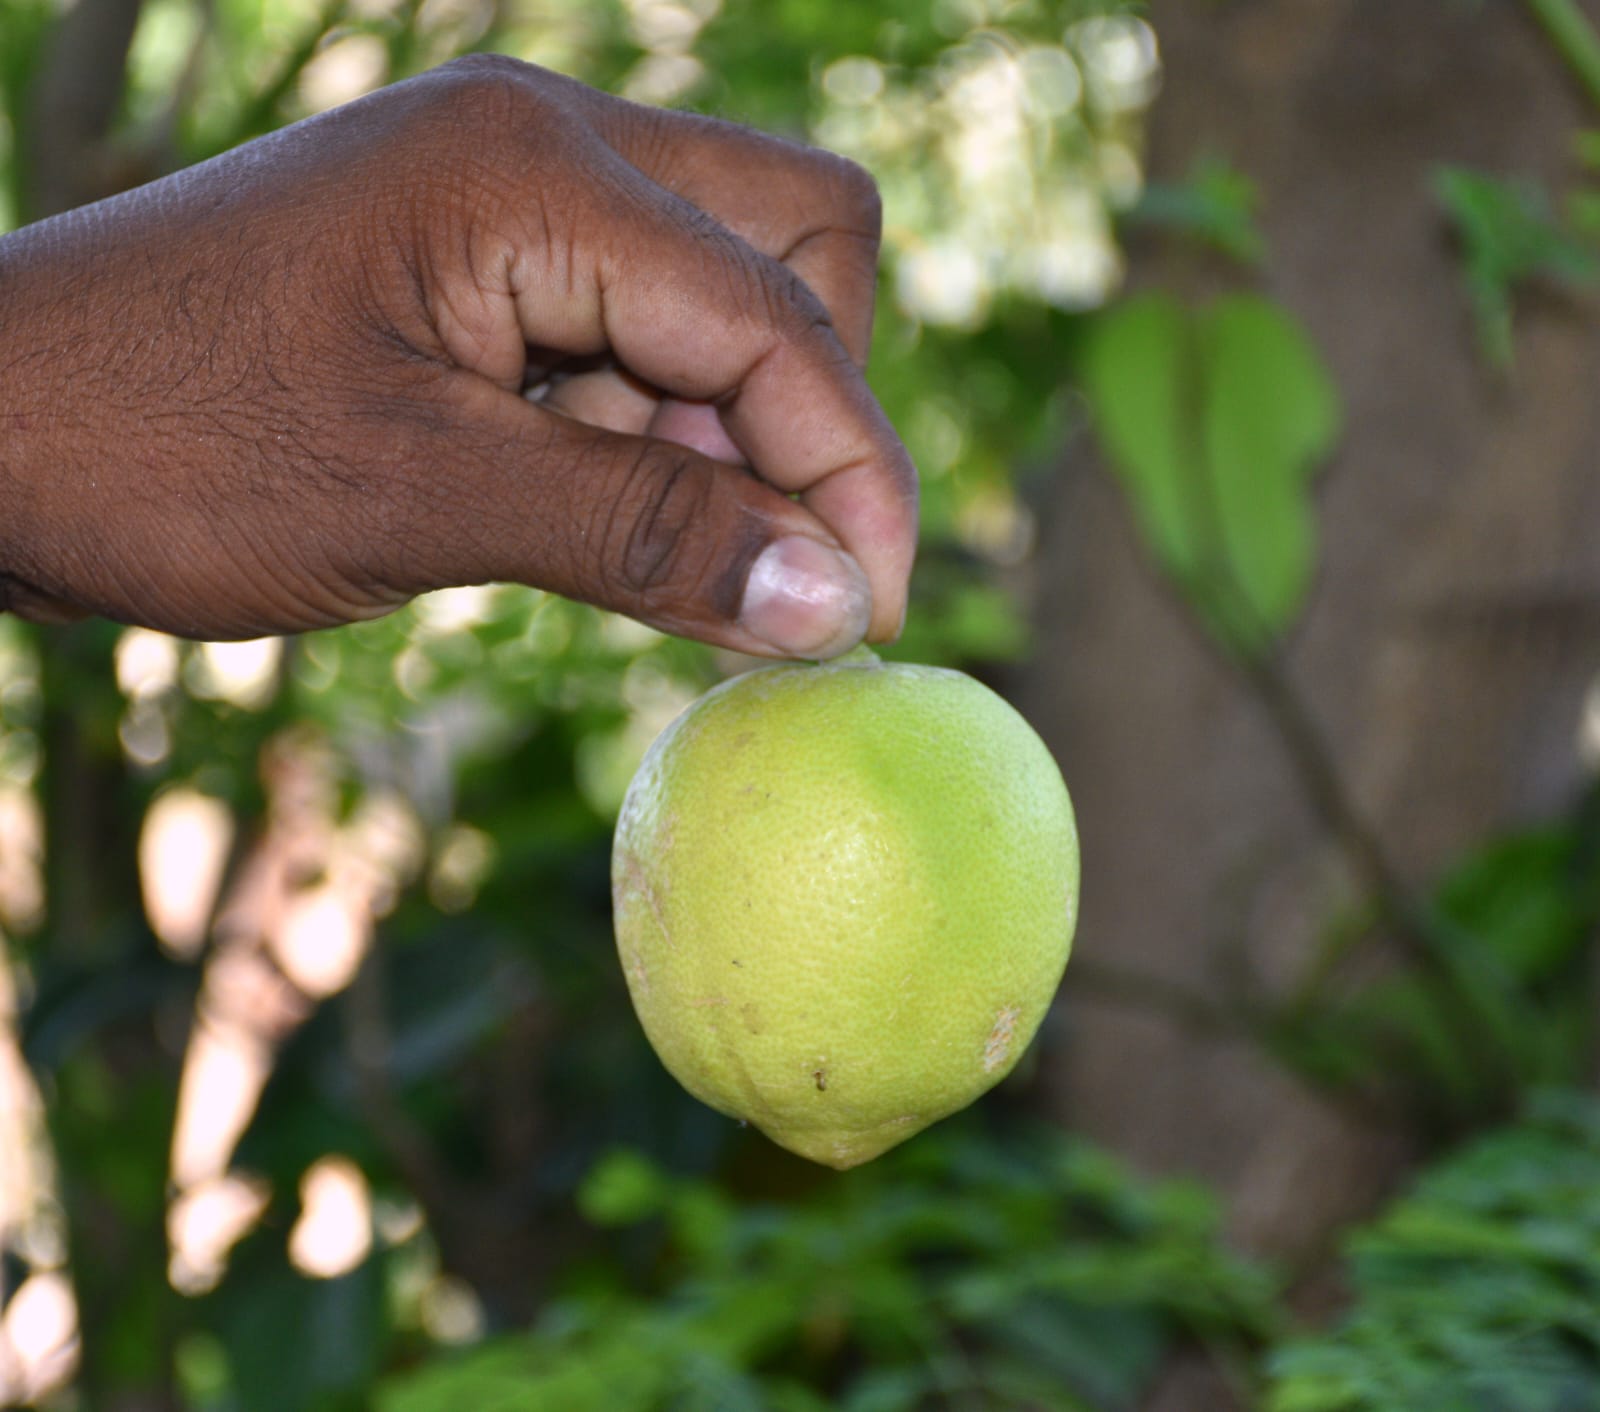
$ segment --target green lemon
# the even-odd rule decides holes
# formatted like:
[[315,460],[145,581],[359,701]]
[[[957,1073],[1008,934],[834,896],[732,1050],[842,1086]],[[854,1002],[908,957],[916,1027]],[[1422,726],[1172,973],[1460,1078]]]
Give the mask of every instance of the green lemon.
[[765,668],[721,684],[689,707],[654,743],[626,794],[614,841],[612,880],[619,955],[638,1017],[663,1063],[693,1095],[808,1158],[842,1169],[861,1163],[971,1102],[1010,1072],[1047,1012],[1067,959],[1077,912],[1079,869],[1075,822],[1065,785],[1048,749],[1013,707],[964,673],[924,666],[884,664],[868,653],[824,665]]

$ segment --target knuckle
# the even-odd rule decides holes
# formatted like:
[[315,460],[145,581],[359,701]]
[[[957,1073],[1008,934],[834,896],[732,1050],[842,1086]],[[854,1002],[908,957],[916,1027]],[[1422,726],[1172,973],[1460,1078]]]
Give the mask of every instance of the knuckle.
[[471,55],[448,62],[424,76],[426,103],[408,136],[412,144],[411,156],[414,178],[452,191],[466,171],[483,166],[499,168],[508,136],[526,128],[533,91],[526,77],[529,66],[500,55]]
[[876,180],[866,168],[851,160],[833,153],[823,153],[829,185],[844,216],[844,224],[851,230],[876,240],[881,236],[883,210],[882,197]]
[[527,87],[531,77],[541,72],[532,65],[506,55],[490,53],[475,53],[453,59],[433,70],[431,77],[441,88],[461,98],[470,100],[488,94],[504,93],[508,89],[520,91]]
[[695,556],[690,552],[696,528],[709,520],[715,495],[713,467],[690,454],[673,455],[665,464],[647,448],[635,458],[622,494],[615,498],[610,531],[604,540],[605,564],[617,587],[632,598],[645,599],[666,594],[677,597],[696,588]]
[[630,164],[671,188],[692,144],[686,141],[697,129],[697,116],[674,110],[646,105],[603,93],[598,100],[597,125],[605,138],[615,149],[628,151]]
[[521,140],[531,131],[561,115],[563,108],[555,76],[529,63],[501,54],[479,53],[459,57],[432,70],[425,76],[445,130],[457,137],[456,152],[495,149],[509,140]]
[[780,260],[759,251],[738,238],[711,217],[693,207],[686,207],[680,216],[680,229],[698,244],[709,266],[720,271],[731,307],[751,329],[776,331],[784,340],[803,339],[818,329],[832,329],[834,323],[827,307],[798,272]]
[[771,323],[791,335],[804,337],[823,330],[831,332],[834,328],[832,316],[823,301],[795,270],[775,260],[764,261],[761,287],[766,303],[766,312]]

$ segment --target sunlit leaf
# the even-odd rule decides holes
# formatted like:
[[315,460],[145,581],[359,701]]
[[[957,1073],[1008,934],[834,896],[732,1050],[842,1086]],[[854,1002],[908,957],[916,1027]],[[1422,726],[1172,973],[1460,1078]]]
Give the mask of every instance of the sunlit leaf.
[[1203,511],[1204,469],[1200,464],[1203,399],[1191,317],[1171,296],[1153,294],[1132,298],[1097,318],[1082,355],[1082,378],[1095,412],[1097,433],[1133,505],[1150,548],[1165,570],[1181,583],[1198,587],[1204,560],[1204,537],[1197,522]]
[[1082,354],[1081,372],[1107,458],[1125,489],[1153,559],[1181,588],[1214,634],[1236,652],[1258,653],[1289,627],[1304,601],[1315,563],[1314,527],[1308,482],[1336,444],[1340,418],[1340,400],[1318,353],[1292,316],[1280,304],[1243,294],[1194,310],[1163,294],[1138,296],[1097,317]]

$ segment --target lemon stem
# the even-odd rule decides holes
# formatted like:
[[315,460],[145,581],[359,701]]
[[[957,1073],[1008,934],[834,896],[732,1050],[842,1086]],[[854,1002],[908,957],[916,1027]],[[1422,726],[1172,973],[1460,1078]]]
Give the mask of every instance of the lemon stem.
[[863,642],[844,654],[819,664],[838,667],[877,667],[882,665],[881,659],[873,649]]

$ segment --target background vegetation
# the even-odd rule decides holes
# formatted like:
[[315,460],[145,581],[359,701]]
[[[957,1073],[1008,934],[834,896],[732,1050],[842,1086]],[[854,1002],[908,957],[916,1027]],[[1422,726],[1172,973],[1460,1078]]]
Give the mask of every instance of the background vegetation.
[[[1573,759],[1560,811],[1503,822],[1442,868],[1418,875],[1379,834],[1297,675],[1292,651],[1319,566],[1318,484],[1352,420],[1334,370],[1274,282],[1256,188],[1223,154],[1152,181],[1143,134],[1163,76],[1187,60],[1137,8],[1099,0],[783,1],[625,0],[0,0],[0,228],[132,185],[473,47],[506,50],[645,101],[694,105],[850,151],[878,174],[887,202],[885,280],[873,381],[926,476],[924,546],[903,654],[1026,684],[1036,638],[1065,607],[1039,592],[1040,518],[1066,451],[1116,484],[1146,566],[1281,747],[1281,773],[1318,820],[1350,882],[1309,924],[1318,942],[1290,974],[1201,991],[1091,955],[1069,973],[1088,991],[1250,1047],[1306,1095],[1399,1135],[1405,1161],[1382,1205],[1309,1252],[1239,1251],[1224,1225],[1239,1192],[1142,1175],[1080,1134],[1051,1077],[1071,1060],[1066,1027],[1047,1030],[1030,1070],[971,1112],[860,1172],[815,1172],[685,1098],[658,1068],[632,1019],[610,945],[608,829],[632,768],[657,729],[734,661],[534,592],[510,587],[447,591],[382,621],[286,643],[200,646],[101,623],[47,632],[0,620],[0,1401],[89,1410],[812,1409],[1259,1407],[1278,1412],[1600,1407],[1600,1105],[1594,1099],[1600,795]],[[1600,272],[1596,136],[1578,129],[1568,191],[1441,156],[1427,193],[1459,285],[1462,343],[1491,386],[1510,386],[1525,298],[1580,297]],[[1522,19],[1549,60],[1544,82],[1600,98],[1600,46],[1579,7],[1531,0]],[[1097,818],[1084,816],[1092,893]]]

